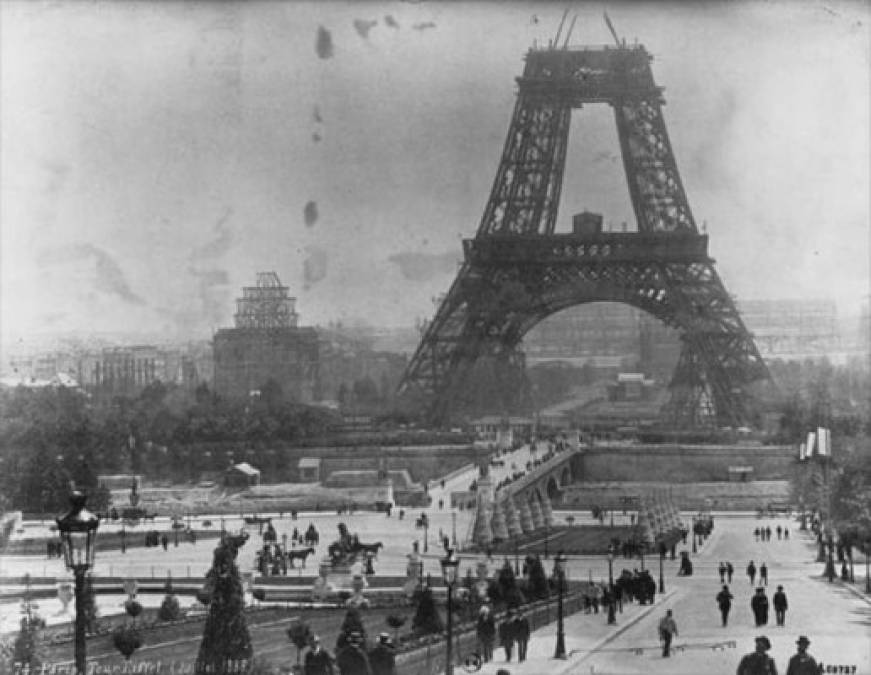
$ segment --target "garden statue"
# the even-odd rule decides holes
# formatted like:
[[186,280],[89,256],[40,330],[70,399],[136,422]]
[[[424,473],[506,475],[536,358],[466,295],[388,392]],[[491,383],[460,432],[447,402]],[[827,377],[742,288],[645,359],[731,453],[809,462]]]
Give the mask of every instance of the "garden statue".
[[356,535],[351,535],[344,523],[338,523],[339,539],[330,544],[328,548],[328,553],[333,567],[354,562],[358,545],[358,540]]
[[314,601],[325,601],[330,593],[330,586],[327,579],[330,569],[330,564],[326,562],[322,562],[319,567],[319,576],[315,579],[312,590],[312,596]]

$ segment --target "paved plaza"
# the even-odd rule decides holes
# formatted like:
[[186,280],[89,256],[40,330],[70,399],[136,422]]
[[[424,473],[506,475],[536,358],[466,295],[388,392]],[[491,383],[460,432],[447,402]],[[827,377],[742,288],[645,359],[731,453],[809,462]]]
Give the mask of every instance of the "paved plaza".
[[[605,613],[567,616],[565,626],[568,660],[554,660],[556,623],[534,632],[525,664],[505,663],[502,649],[496,651],[496,660],[482,668],[483,675],[492,675],[503,666],[513,675],[573,673],[666,673],[670,674],[733,673],[742,654],[753,650],[753,638],[761,633],[769,636],[780,672],[785,672],[788,657],[795,651],[795,639],[804,634],[811,639],[810,653],[825,664],[856,666],[856,673],[871,673],[871,598],[864,595],[865,558],[856,558],[856,584],[830,583],[821,578],[822,564],[814,562],[816,547],[810,533],[799,531],[797,523],[786,518],[760,520],[750,514],[715,514],[715,531],[693,558],[695,568],[693,577],[677,577],[677,560],[664,561],[665,594],[658,594],[654,606],[625,605],[614,626],[607,626]],[[403,575],[413,540],[423,549],[424,530],[414,527],[419,510],[408,510],[404,519],[368,512],[351,514],[301,513],[295,522],[287,515],[273,521],[280,537],[297,527],[303,531],[311,521],[320,530],[321,540],[315,556],[309,559],[307,574],[313,574],[329,543],[335,539],[338,522],[343,522],[364,541],[382,541],[384,545],[376,565],[379,574]],[[215,540],[202,540],[195,544],[181,542],[178,547],[129,549],[125,555],[117,551],[99,553],[96,570],[99,575],[174,577],[204,575],[210,564]],[[743,570],[751,558],[758,566],[765,562],[769,568],[768,597],[780,583],[790,598],[785,627],[774,626],[773,611],[768,626],[756,628],[748,603],[753,588]],[[427,509],[431,521],[424,571],[440,576],[438,532],[463,539],[469,527],[471,512]],[[5,557],[0,560],[0,573],[5,576],[23,574],[67,576],[61,560],[38,557]],[[719,561],[730,560],[737,571],[730,587],[735,598],[728,628],[722,628],[714,597],[721,587],[717,570]],[[608,568],[605,556],[571,556],[567,565],[570,579],[607,581]],[[667,608],[673,609],[679,632],[670,659],[662,658],[656,627]],[[759,524],[790,527],[790,540],[755,541],[752,532]],[[253,539],[240,550],[240,570],[251,571],[259,539],[257,526],[247,525]],[[52,623],[71,619],[58,615],[58,600],[40,600],[40,612]],[[102,615],[120,612],[122,597],[98,596]],[[4,604],[3,631],[11,630],[17,621],[17,606]],[[616,558],[613,573],[640,568],[639,559]],[[581,523],[595,523],[589,513],[556,511],[558,521],[571,514]],[[463,555],[461,575],[473,568],[479,556]],[[659,558],[649,555],[644,561],[658,579]],[[243,526],[242,519],[226,517],[225,526],[232,531]],[[143,596],[144,605],[159,604],[161,595]],[[493,570],[503,563],[499,556],[490,562]]]
[[[607,627],[605,614],[576,614],[565,619],[566,647],[570,655],[566,661],[553,659],[556,636],[555,623],[533,633],[527,662],[505,664],[502,650],[498,650],[496,660],[482,668],[484,675],[492,675],[500,668],[505,668],[513,675],[607,674],[722,675],[735,673],[740,657],[754,648],[754,636],[767,635],[773,646],[769,654],[776,660],[779,672],[784,674],[798,635],[806,635],[811,641],[809,651],[820,663],[856,667],[855,673],[871,673],[871,596],[864,595],[864,558],[856,559],[855,585],[831,584],[821,578],[822,564],[814,562],[816,548],[810,533],[799,533],[796,523],[784,518],[759,520],[750,516],[716,516],[714,532],[694,558],[694,576],[677,578],[677,560],[664,562],[666,593],[657,597],[655,606],[626,605],[615,626]],[[752,587],[744,571],[751,558],[758,566],[764,561],[770,570],[767,591],[769,599],[778,585],[783,585],[788,597],[789,605],[784,627],[776,627],[772,610],[768,626],[756,628],[749,604]],[[734,596],[728,627],[723,629],[714,597],[721,588],[717,568],[720,561],[730,560],[737,570],[730,588]],[[663,659],[656,626],[668,608],[673,610],[679,633],[673,644],[673,656]],[[791,535],[789,541],[754,542],[753,528],[761,524],[789,526]],[[638,560],[616,560],[615,570],[638,567]],[[572,573],[583,574],[583,559],[572,561]],[[649,566],[658,574],[658,559],[654,558]]]

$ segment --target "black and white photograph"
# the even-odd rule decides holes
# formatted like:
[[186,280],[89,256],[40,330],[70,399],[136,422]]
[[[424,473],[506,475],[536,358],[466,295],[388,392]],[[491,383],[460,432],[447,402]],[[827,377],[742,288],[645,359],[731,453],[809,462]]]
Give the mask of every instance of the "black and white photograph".
[[860,0],[582,1],[0,0],[0,672],[18,675],[463,675],[718,675],[871,673],[871,5]]

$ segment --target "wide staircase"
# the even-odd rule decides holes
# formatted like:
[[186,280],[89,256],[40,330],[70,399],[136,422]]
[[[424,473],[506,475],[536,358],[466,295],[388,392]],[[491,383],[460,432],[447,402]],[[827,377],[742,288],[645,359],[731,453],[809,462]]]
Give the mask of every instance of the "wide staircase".
[[707,509],[716,510],[753,511],[774,505],[780,507],[788,504],[790,497],[789,481],[784,480],[770,480],[772,481],[667,483],[663,482],[585,482],[568,486],[562,493],[560,502],[554,504],[557,508],[589,509],[596,505],[601,508],[619,510],[627,507],[627,497],[639,497],[659,491],[668,490],[674,500],[682,510],[694,510]]

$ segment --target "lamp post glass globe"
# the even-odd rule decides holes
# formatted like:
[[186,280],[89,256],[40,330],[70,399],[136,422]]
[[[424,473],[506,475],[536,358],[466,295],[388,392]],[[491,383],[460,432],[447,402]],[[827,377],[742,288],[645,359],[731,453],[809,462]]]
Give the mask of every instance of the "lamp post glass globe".
[[460,560],[456,556],[455,552],[451,549],[445,557],[440,560],[444,582],[448,587],[453,586],[457,579]]
[[99,525],[99,518],[85,508],[86,496],[80,492],[75,491],[70,495],[71,510],[61,517],[56,519],[57,529],[60,534],[66,567],[72,571],[85,571],[91,568],[94,563],[96,532]]

